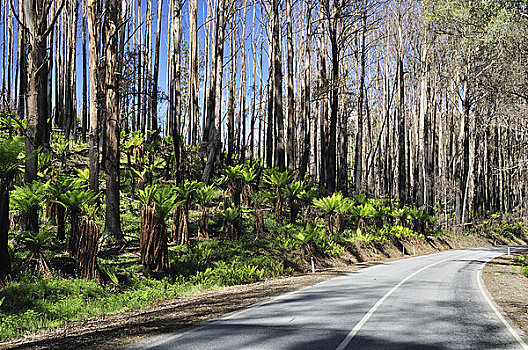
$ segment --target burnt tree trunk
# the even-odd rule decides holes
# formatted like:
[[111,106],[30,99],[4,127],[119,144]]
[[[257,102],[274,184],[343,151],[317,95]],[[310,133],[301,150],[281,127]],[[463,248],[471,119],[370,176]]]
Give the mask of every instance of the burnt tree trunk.
[[105,30],[107,40],[105,88],[106,92],[106,158],[105,166],[106,182],[106,207],[105,232],[119,240],[123,239],[120,223],[120,197],[119,192],[120,188],[119,169],[120,118],[119,99],[119,76],[120,72],[118,54],[118,0],[106,0],[106,26]]
[[99,226],[95,220],[85,217],[81,220],[80,228],[79,243],[77,256],[80,274],[82,278],[86,280],[99,280],[99,273],[96,260],[98,247],[98,243],[100,236],[100,230]]
[[99,170],[100,166],[99,159],[99,124],[100,98],[99,94],[100,90],[99,47],[99,41],[98,16],[100,7],[98,0],[88,0],[86,5],[87,7],[88,47],[89,55],[89,116],[89,185],[90,189],[96,193],[99,191]]
[[141,209],[140,249],[141,259],[145,275],[151,272],[166,272],[169,268],[167,240],[167,228],[165,224],[158,219],[155,208],[144,204]]

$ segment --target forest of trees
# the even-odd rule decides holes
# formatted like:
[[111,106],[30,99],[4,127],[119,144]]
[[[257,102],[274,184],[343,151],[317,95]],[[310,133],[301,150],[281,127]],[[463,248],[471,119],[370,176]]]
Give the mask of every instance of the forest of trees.
[[[400,205],[411,205],[442,217],[449,228],[465,227],[477,213],[510,212],[525,215],[528,209],[526,116],[528,97],[528,10],[523,1],[412,0],[237,0],[137,0],[2,0],[0,5],[1,71],[0,107],[13,129],[4,126],[4,132],[21,134],[25,139],[24,182],[28,185],[39,178],[39,163],[53,148],[52,135],[59,134],[68,140],[88,143],[89,187],[94,197],[91,203],[105,204],[104,233],[122,240],[120,205],[124,163],[138,160],[150,146],[166,155],[164,180],[179,183],[187,179],[211,183],[224,165],[234,165],[250,159],[260,159],[267,167],[294,173],[296,178],[310,180],[331,193],[364,194],[372,198],[398,198]],[[5,167],[0,184],[0,195],[8,198],[14,169]],[[25,229],[39,231],[38,204],[26,214]],[[135,185],[140,189],[153,181],[148,179]],[[151,155],[146,161],[150,166],[157,160]],[[2,216],[10,208],[3,203]]]

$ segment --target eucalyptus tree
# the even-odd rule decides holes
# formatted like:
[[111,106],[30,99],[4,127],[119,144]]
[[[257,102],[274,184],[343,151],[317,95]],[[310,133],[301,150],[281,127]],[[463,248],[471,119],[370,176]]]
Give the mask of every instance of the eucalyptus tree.
[[[28,43],[27,70],[27,101],[26,116],[27,124],[25,142],[25,153],[31,157],[26,157],[24,179],[27,184],[37,180],[38,166],[38,154],[43,150],[49,150],[50,132],[48,121],[49,116],[48,93],[49,68],[48,63],[48,37],[51,32],[64,5],[64,0],[60,4],[58,8],[52,14],[51,9],[54,2],[49,0],[24,0],[22,18],[19,18],[19,25],[27,34]],[[28,228],[34,232],[38,232],[38,208],[34,208],[32,214],[28,215]]]
[[209,86],[207,105],[207,116],[205,122],[203,136],[203,142],[206,147],[206,162],[202,176],[202,181],[207,183],[210,181],[216,159],[219,154],[221,145],[221,113],[222,91],[223,69],[223,59],[226,24],[226,19],[231,16],[233,5],[230,1],[222,0],[218,0],[217,4],[216,13],[215,42],[211,68],[211,76]]
[[122,239],[120,212],[120,161],[119,156],[120,130],[119,77],[120,73],[118,45],[119,9],[119,4],[118,0],[106,0],[105,29],[106,41],[105,45],[106,51],[105,58],[106,71],[105,75],[106,99],[105,124],[105,157],[106,203],[105,230],[106,234],[111,235],[118,239]]
[[86,6],[87,18],[88,40],[89,62],[89,92],[89,145],[89,188],[97,194],[99,190],[99,170],[100,166],[99,159],[99,149],[100,115],[102,111],[101,100],[101,78],[100,55],[100,34],[99,30],[102,10],[101,4],[99,0],[86,0]]

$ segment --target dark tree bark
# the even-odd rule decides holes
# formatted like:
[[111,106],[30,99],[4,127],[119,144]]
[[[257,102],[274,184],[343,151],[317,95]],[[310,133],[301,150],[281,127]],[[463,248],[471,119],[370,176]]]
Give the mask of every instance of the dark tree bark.
[[[82,61],[82,73],[83,77],[82,94],[82,124],[81,139],[84,144],[87,140],[88,116],[88,96],[87,89],[88,85],[87,78],[88,80],[87,70],[87,55],[86,32],[87,20],[86,12],[84,12],[82,23],[82,50],[83,54]],[[82,10],[85,11],[85,9]]]
[[171,72],[170,94],[169,105],[171,132],[173,140],[173,146],[175,154],[175,179],[180,182],[182,174],[182,155],[183,149],[181,131],[181,113],[182,109],[181,102],[181,47],[182,27],[181,10],[182,4],[181,0],[173,0],[172,9],[172,33]]
[[81,219],[80,228],[79,244],[77,258],[81,277],[86,280],[99,280],[99,271],[97,265],[97,253],[100,234],[100,230],[99,226],[95,220],[85,217]]
[[284,126],[282,86],[282,69],[281,56],[279,12],[280,8],[278,0],[272,0],[272,47],[273,71],[273,98],[274,104],[273,109],[274,115],[274,119],[277,129],[277,155],[276,164],[281,172],[285,171],[286,167],[285,158],[285,147]]
[[[48,25],[48,19],[51,2],[46,0],[24,0],[24,11],[25,21],[28,31],[29,46],[28,61],[28,67],[27,116],[27,126],[25,142],[25,152],[27,156],[25,163],[24,181],[27,184],[37,180],[38,164],[38,153],[43,150],[49,152],[50,131],[48,127],[48,82],[49,76],[47,50],[47,38],[64,4],[64,0]],[[38,208],[33,208],[27,216],[27,223],[28,229],[34,232],[38,232]]]
[[169,268],[167,240],[167,228],[165,223],[159,221],[154,208],[144,204],[141,209],[140,252],[143,269],[144,274],[148,275],[152,272],[166,272]]
[[365,42],[366,28],[366,13],[363,13],[363,22],[361,32],[361,43],[359,55],[360,55],[360,69],[359,90],[357,104],[357,128],[355,148],[354,169],[355,192],[360,193],[363,188],[363,178],[362,180],[363,171],[362,167],[363,163],[363,138],[364,100],[365,82],[366,58],[365,60],[366,52]]
[[120,135],[119,83],[119,73],[120,75],[118,52],[118,15],[119,5],[117,0],[106,0],[106,8],[105,35],[107,40],[105,85],[106,95],[106,154],[105,166],[106,188],[106,205],[105,232],[119,240],[123,239],[120,222],[120,181],[119,177],[120,171],[119,149]]
[[226,15],[229,11],[230,4],[223,0],[219,0],[217,6],[216,36],[215,45],[215,51],[213,63],[214,74],[210,86],[207,110],[208,115],[206,129],[204,133],[204,140],[206,137],[207,151],[207,160],[202,177],[202,181],[208,183],[214,170],[214,164],[221,148],[221,112],[222,90],[223,66],[223,56],[225,36]]
[[100,91],[101,91],[99,62],[100,58],[99,49],[99,42],[100,38],[98,25],[100,13],[100,4],[99,0],[87,0],[87,16],[89,56],[89,69],[90,73],[89,78],[89,171],[89,188],[97,194],[99,190],[99,170],[100,166],[99,159],[99,140],[101,101]]

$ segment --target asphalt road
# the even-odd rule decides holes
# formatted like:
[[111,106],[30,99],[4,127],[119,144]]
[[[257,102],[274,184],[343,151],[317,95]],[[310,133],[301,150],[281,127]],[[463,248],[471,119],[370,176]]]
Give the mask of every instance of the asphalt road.
[[494,257],[506,253],[507,247],[494,247],[453,251],[395,261],[360,270],[295,292],[289,293],[220,318],[202,323],[192,328],[144,340],[128,349],[329,349],[333,350],[352,349],[412,349],[429,350],[452,349],[528,349],[516,327],[503,317],[482,286],[480,275],[485,262]]

